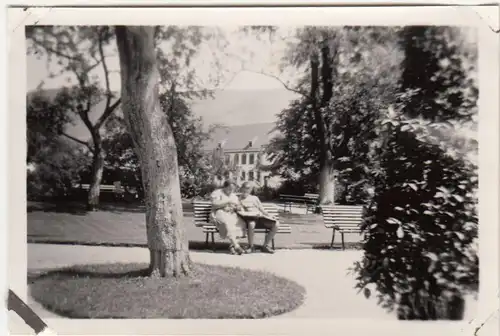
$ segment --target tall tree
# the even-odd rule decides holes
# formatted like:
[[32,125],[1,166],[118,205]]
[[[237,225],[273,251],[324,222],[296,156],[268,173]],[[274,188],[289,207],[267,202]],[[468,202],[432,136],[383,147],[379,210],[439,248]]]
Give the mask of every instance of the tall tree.
[[[371,140],[375,138],[373,123],[378,117],[380,109],[393,100],[397,85],[401,56],[397,49],[396,29],[381,27],[351,27],[337,28],[309,27],[298,31],[297,42],[291,45],[284,63],[307,74],[291,89],[302,95],[278,116],[278,128],[283,136],[274,140],[268,150],[269,154],[277,156],[279,164],[275,165],[277,171],[285,178],[296,175],[309,185],[311,178],[316,177],[323,203],[335,202],[361,202],[366,200],[366,192],[362,192],[368,183],[367,173],[371,170],[369,157]],[[340,184],[346,186],[339,189]]]
[[[204,144],[210,137],[212,133],[219,125],[210,125],[208,129],[204,127],[202,118],[195,116],[190,106],[190,99],[172,89],[163,93],[159,97],[161,106],[166,115],[176,141],[182,197],[190,198],[199,195],[212,183],[209,182],[212,177],[210,163],[204,150]],[[133,142],[127,129],[122,113],[117,113],[106,125],[107,129],[104,144],[107,153],[106,162],[106,170],[118,171],[123,175],[122,181],[124,185],[138,188],[142,185],[139,160],[134,151]]]
[[[47,55],[47,63],[50,69],[55,60],[57,64],[57,73],[51,73],[51,76],[71,76],[67,78],[71,85],[71,99],[67,107],[68,111],[78,116],[89,131],[91,139],[84,141],[64,132],[61,134],[87,147],[92,154],[92,168],[91,181],[87,201],[89,209],[94,209],[99,203],[100,186],[104,167],[105,153],[103,149],[101,131],[108,118],[120,105],[120,101],[111,90],[110,81],[110,70],[108,66],[106,53],[113,36],[113,31],[108,26],[27,26],[26,35],[29,43],[28,52],[42,57]],[[104,86],[95,75],[95,70],[101,66],[104,77]],[[91,114],[97,114],[98,118],[92,118]]]
[[131,135],[140,163],[146,199],[146,218],[148,247],[150,251],[150,273],[162,276],[177,276],[189,274],[192,266],[189,256],[188,242],[184,226],[178,170],[177,150],[173,133],[166,114],[162,111],[159,98],[159,81],[160,77],[155,50],[155,28],[140,26],[117,26],[115,29],[120,61],[120,67],[123,107],[123,111],[128,129]]

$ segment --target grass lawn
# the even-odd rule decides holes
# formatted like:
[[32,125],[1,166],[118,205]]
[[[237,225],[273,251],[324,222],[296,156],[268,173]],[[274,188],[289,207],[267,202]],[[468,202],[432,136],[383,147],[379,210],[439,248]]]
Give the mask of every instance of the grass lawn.
[[[27,215],[27,235],[28,243],[46,243],[114,246],[146,246],[145,208],[141,207],[110,206],[104,205],[99,211],[86,212],[83,207],[63,205],[49,207],[42,205],[29,207]],[[303,215],[299,214],[280,213],[280,220],[292,227],[292,234],[281,234],[276,237],[276,247],[292,249],[297,248],[324,248],[328,246],[331,239],[332,230],[324,227],[322,217],[314,214]],[[196,227],[193,220],[192,205],[188,202],[184,202],[183,205],[187,234],[190,244],[190,249],[205,249],[205,236],[200,228]],[[359,248],[360,234],[347,234],[346,239],[346,248]],[[227,249],[227,243],[221,243],[216,234],[217,249]],[[255,243],[259,244],[263,239],[263,235],[258,233]],[[335,248],[340,249],[340,238],[337,234]]]
[[107,264],[77,266],[48,272],[31,279],[31,293],[34,299],[50,310],[61,315],[73,318],[202,318],[212,319],[229,318],[263,318],[288,312],[300,306],[304,302],[305,289],[294,282],[267,272],[247,270],[236,268],[195,264],[194,272],[191,277],[175,278],[155,278],[145,277],[147,264]]

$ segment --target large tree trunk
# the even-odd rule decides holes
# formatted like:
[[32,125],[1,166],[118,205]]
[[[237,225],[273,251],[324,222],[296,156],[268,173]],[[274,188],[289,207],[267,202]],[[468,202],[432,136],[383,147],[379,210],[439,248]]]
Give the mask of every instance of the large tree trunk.
[[148,247],[150,251],[150,270],[152,275],[167,276],[176,276],[190,274],[191,264],[183,219],[176,145],[172,130],[167,120],[167,116],[161,109],[158,96],[158,88],[159,76],[154,45],[154,27],[132,26],[117,26],[116,31],[117,43],[119,52],[121,76],[122,110],[140,162],[146,202],[146,219]]
[[[335,174],[332,155],[328,133],[326,129],[328,127],[325,120],[321,118],[321,115],[317,117],[323,122],[318,127],[323,140],[322,155],[320,162],[320,204],[333,204],[335,200]],[[330,49],[328,43],[328,36],[325,35],[321,49],[322,66],[321,66],[323,93],[321,101],[321,105],[323,108],[327,108],[333,95],[333,73],[332,60],[330,56]]]
[[[323,95],[321,104],[319,107],[317,101],[319,85],[319,58],[317,54],[312,54],[311,59],[311,103],[318,132],[318,139],[320,148],[319,161],[320,165],[319,184],[319,204],[334,204],[334,174],[332,157],[329,146],[329,140],[327,136],[326,128],[320,107],[324,107],[325,94]],[[330,97],[328,102],[331,97],[331,86],[330,89]],[[327,89],[327,86],[322,89]],[[322,75],[323,80],[325,80]]]
[[320,164],[319,185],[320,185],[319,192],[319,204],[334,204],[335,188],[335,178],[333,165],[329,162],[325,160],[324,164]]
[[100,135],[92,137],[94,138],[94,151],[93,155],[92,164],[91,179],[89,189],[87,202],[87,206],[88,210],[93,211],[99,205],[100,189],[104,167],[104,158],[105,154],[101,142]]

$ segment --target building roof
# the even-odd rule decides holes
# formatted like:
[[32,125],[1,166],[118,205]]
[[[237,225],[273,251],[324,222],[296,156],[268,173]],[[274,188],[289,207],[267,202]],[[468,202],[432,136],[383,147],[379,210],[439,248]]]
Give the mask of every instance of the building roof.
[[[233,150],[260,150],[261,146],[266,145],[274,135],[275,123],[255,123],[257,124],[252,124],[220,127],[215,131],[210,141],[206,141],[205,148],[207,150],[214,150],[220,142],[224,150],[230,151]],[[252,143],[250,147],[250,142]]]

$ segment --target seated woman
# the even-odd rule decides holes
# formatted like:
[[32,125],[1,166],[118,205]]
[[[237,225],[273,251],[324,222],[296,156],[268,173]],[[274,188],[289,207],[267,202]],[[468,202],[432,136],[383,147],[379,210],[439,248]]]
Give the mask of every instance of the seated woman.
[[269,246],[269,244],[277,233],[279,223],[272,216],[268,214],[257,196],[251,195],[252,189],[252,185],[248,182],[244,182],[241,189],[240,201],[244,211],[239,213],[246,219],[248,226],[248,234],[249,252],[254,252],[255,250],[253,245],[254,241],[254,232],[255,228],[266,228],[270,230],[266,235],[263,245],[262,251],[266,253],[275,253]]
[[212,192],[211,197],[212,206],[211,219],[213,223],[217,226],[221,239],[229,239],[230,243],[230,254],[241,254],[245,251],[239,246],[238,238],[245,237],[246,229],[246,222],[241,217],[237,215],[237,211],[242,209],[238,198],[234,192],[236,185],[234,182],[228,180],[224,182],[223,187]]

